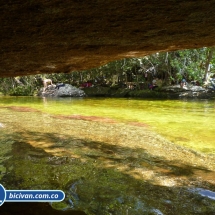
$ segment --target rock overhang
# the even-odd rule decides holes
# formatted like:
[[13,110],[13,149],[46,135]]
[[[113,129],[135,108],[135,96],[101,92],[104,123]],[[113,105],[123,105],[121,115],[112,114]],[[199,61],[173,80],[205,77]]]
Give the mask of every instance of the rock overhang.
[[48,73],[69,73],[73,71],[80,71],[96,67],[112,61],[130,57],[142,57],[160,51],[170,51],[191,48],[197,48],[215,45],[215,15],[214,11],[215,1],[213,0],[204,1],[200,0],[164,0],[154,0],[150,1],[130,0],[119,1],[113,0],[35,0],[28,1],[18,0],[0,2],[0,22],[1,26],[0,31],[1,36],[0,45],[0,77],[15,76]]

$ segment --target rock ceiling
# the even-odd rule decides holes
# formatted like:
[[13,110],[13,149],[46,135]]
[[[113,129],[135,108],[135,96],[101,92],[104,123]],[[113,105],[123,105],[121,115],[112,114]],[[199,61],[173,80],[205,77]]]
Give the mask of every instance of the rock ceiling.
[[215,0],[152,0],[148,1],[142,0],[33,0],[8,0],[0,2],[0,33],[1,37],[0,44],[0,77],[14,76],[44,73],[68,73],[74,71],[87,69],[99,66],[107,63],[111,61],[129,57],[139,57],[160,51],[170,51],[189,48],[196,48],[215,45]]

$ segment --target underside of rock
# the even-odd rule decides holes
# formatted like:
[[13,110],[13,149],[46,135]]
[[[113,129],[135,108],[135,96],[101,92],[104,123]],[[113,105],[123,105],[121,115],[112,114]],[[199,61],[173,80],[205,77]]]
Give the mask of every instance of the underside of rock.
[[214,26],[215,20],[215,1],[191,0],[153,0],[149,1],[131,0],[125,0],[121,1],[113,0],[35,0],[28,1],[22,0],[14,0],[12,1],[1,1],[0,6],[0,33],[1,37],[0,44],[0,77],[14,76],[47,73],[69,73],[73,71],[79,71],[96,67],[112,61],[130,57],[140,57],[160,51],[171,51],[180,49],[195,48],[215,45],[215,30]]

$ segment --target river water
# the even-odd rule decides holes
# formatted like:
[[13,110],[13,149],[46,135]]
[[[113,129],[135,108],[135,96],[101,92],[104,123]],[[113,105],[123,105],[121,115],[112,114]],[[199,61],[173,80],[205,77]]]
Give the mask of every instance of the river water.
[[[156,100],[101,98],[62,98],[58,99],[30,97],[0,97],[0,180],[6,189],[62,189],[66,194],[65,201],[58,203],[50,203],[50,211],[52,207],[58,211],[83,211],[87,214],[164,214],[175,214],[179,210],[183,211],[186,198],[188,194],[184,191],[183,197],[176,197],[176,193],[182,190],[181,179],[191,174],[193,184],[197,183],[198,174],[204,172],[205,177],[198,182],[204,182],[206,188],[214,188],[213,177],[207,172],[214,173],[214,167],[210,159],[214,160],[215,150],[215,128],[214,124],[215,110],[215,102],[207,100]],[[162,151],[166,147],[189,150],[180,155],[191,162],[185,166],[185,161],[178,162],[173,152],[169,149],[172,155]],[[180,212],[180,214],[192,214],[194,209],[188,205],[186,213]],[[192,205],[197,205],[198,210],[203,210],[199,203],[194,198]],[[186,183],[191,183],[191,179],[186,178]],[[174,177],[168,178],[173,171]],[[160,148],[159,144],[168,144]],[[196,158],[197,154],[202,159]],[[211,210],[213,205],[207,208]]]

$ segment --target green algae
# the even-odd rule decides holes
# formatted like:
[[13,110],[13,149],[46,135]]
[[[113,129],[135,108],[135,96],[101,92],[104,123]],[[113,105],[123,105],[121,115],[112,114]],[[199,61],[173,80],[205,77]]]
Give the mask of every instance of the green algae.
[[[81,103],[76,107],[75,111],[80,107],[79,112],[71,112],[72,105],[67,99],[64,115],[77,114],[87,115],[87,110],[84,113],[84,107],[88,109],[93,104],[89,116],[98,109],[103,109],[97,115],[105,116],[100,113],[106,113],[105,117],[111,117],[117,121],[112,123],[100,119],[96,121],[79,119],[61,118],[56,118],[56,115],[60,115],[63,107],[64,100],[52,101],[43,108],[44,103],[33,105],[26,105],[14,103],[1,105],[9,108],[0,108],[1,122],[6,126],[1,129],[1,138],[0,142],[1,152],[1,164],[3,168],[1,175],[1,183],[8,189],[62,189],[67,196],[62,203],[52,203],[53,208],[60,210],[79,210],[84,211],[88,214],[114,214],[119,215],[130,214],[134,215],[145,214],[155,214],[160,211],[164,214],[184,214],[209,213],[215,209],[214,201],[209,199],[200,197],[196,194],[191,193],[188,188],[199,187],[215,191],[214,173],[215,167],[215,160],[214,156],[195,152],[179,146],[170,142],[153,131],[156,127],[152,119],[160,114],[161,101],[157,103],[149,100],[147,104],[153,107],[147,109],[139,100],[135,101],[126,100],[128,108],[131,102],[133,109],[123,112],[125,101],[112,104],[112,108],[106,112],[112,101],[108,100],[99,106],[99,100],[85,101],[89,102],[88,106],[81,107]],[[143,118],[148,127],[137,126],[129,123],[137,121],[141,122]],[[143,112],[138,109],[152,113],[154,109],[153,117],[147,122],[147,116],[142,116]],[[177,135],[178,141],[190,142],[187,137]],[[195,112],[193,106],[189,104],[187,108],[191,113]],[[175,102],[173,110],[180,109],[179,103]],[[114,117],[116,110],[121,111],[120,116]],[[166,109],[171,112],[168,107],[169,103],[164,101]],[[166,117],[172,120],[170,124],[176,123],[171,117]],[[130,120],[130,110],[134,114]],[[53,108],[59,103],[60,108]],[[27,109],[21,107],[29,107],[33,109]],[[18,109],[11,108],[17,105]],[[138,116],[138,111],[140,120],[136,120]],[[201,108],[197,105],[199,112]],[[80,100],[75,101],[79,104]],[[31,111],[36,109],[40,111]]]
[[8,98],[1,97],[1,102],[0,107],[14,106],[32,108],[32,111],[36,110],[45,113],[57,115],[71,116],[75,116],[79,115],[84,116],[94,116],[117,120],[117,121],[125,123],[133,123],[135,122],[144,123],[149,126],[153,130],[165,137],[172,142],[204,153],[214,154],[215,150],[214,133],[215,131],[213,119],[215,116],[215,110],[214,101],[203,100],[201,101],[161,100],[119,99],[107,98],[103,99],[83,98],[54,99],[40,98],[28,98],[24,97],[18,98]]

